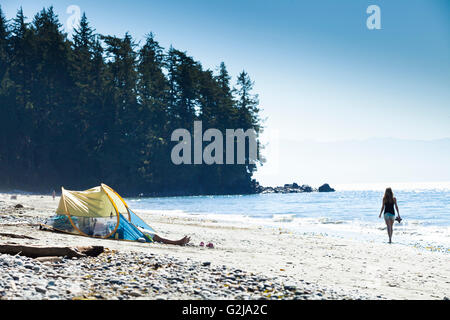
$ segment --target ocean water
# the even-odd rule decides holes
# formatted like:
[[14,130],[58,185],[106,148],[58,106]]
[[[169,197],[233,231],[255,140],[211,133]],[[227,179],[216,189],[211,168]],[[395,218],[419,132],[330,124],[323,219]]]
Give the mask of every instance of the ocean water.
[[[384,218],[378,218],[383,195],[383,190],[345,190],[329,193],[269,194],[226,196],[200,196],[182,197],[136,198],[126,199],[132,209],[141,214],[146,220],[151,221],[151,213],[162,212],[170,215],[193,216],[210,219],[223,223],[232,223],[253,224],[269,228],[281,228],[289,232],[323,235],[364,241],[387,242],[388,238]],[[450,253],[450,189],[403,189],[405,190],[394,190],[403,222],[395,222],[393,239],[394,243],[417,247],[422,249]]]

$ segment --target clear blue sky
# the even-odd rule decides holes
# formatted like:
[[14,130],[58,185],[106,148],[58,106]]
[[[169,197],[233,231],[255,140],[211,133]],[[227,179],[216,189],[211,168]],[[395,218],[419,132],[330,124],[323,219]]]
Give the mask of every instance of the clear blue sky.
[[[3,0],[1,6],[8,18],[12,18],[21,5],[29,18],[43,7],[53,5],[63,25],[70,16],[66,11],[70,5],[78,5],[99,33],[121,36],[128,32],[139,41],[151,30],[161,45],[167,48],[171,45],[185,51],[203,64],[204,68],[214,68],[223,60],[234,77],[244,68],[255,81],[255,91],[259,94],[268,133],[277,131],[279,139],[324,141],[353,140],[388,137],[404,139],[427,140],[450,137],[450,1],[444,0],[361,0],[343,1],[327,0],[309,1],[219,0],[95,1],[69,0],[47,1],[25,0],[19,1]],[[381,8],[381,30],[368,30],[366,26],[367,7],[374,4]],[[285,150],[279,157],[299,157],[308,150]],[[266,183],[277,183],[274,177]]]

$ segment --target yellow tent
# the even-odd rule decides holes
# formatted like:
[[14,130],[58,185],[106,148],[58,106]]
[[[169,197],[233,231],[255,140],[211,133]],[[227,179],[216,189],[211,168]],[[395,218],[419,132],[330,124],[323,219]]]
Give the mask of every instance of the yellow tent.
[[118,193],[108,186],[102,183],[101,185],[84,191],[73,191],[62,188],[62,192],[58,207],[56,211],[57,215],[48,220],[46,224],[51,226],[55,229],[66,232],[96,237],[121,239],[130,240],[148,239],[153,237],[155,231],[132,211],[131,211],[126,203]]

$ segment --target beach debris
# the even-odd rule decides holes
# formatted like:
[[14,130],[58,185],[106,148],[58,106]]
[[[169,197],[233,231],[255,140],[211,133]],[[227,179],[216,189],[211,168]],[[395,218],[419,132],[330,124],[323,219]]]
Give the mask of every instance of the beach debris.
[[17,196],[15,195],[13,195],[9,198],[12,200],[17,200]]
[[13,255],[20,255],[29,257],[33,258],[55,256],[78,257],[76,258],[89,256],[96,257],[105,250],[102,246],[72,247],[59,247],[31,246],[12,244],[2,244],[0,247],[0,253],[8,254]]
[[29,236],[16,234],[8,233],[0,233],[0,236],[5,237],[14,238],[25,239],[36,240],[38,239]]
[[35,258],[36,261],[43,262],[58,262],[62,261],[63,257],[53,256],[49,256],[47,257],[41,257]]
[[13,207],[16,209],[24,208],[25,207],[21,204],[17,204]]
[[205,246],[209,248],[214,248],[214,247],[213,243],[210,242]]
[[391,287],[398,287],[398,284],[396,283],[388,283],[388,286]]
[[285,283],[284,285],[284,289],[291,291],[296,291],[297,287],[294,283]]
[[157,270],[162,267],[162,264],[161,264],[157,262],[158,263],[154,263],[152,266],[153,270]]

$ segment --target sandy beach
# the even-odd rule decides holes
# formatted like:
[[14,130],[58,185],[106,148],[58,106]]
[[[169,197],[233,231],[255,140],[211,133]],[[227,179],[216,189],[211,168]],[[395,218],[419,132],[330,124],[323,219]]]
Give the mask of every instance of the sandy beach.
[[[37,225],[54,214],[59,198],[53,200],[51,196],[29,195],[18,194],[15,200],[11,200],[11,194],[1,193],[0,198],[0,232],[31,236],[36,239],[17,239],[0,235],[0,243],[56,245],[102,245],[108,250],[97,258],[67,259],[65,267],[56,263],[33,263],[32,258],[17,262],[17,257],[0,255],[0,268],[3,274],[8,274],[0,288],[0,299],[71,299],[78,297],[105,299],[121,298],[126,299],[336,299],[448,299],[450,295],[450,261],[448,253],[434,252],[398,244],[387,244],[385,238],[380,238],[378,242],[361,242],[316,235],[296,234],[280,229],[233,223],[222,223],[199,216],[183,217],[160,213],[140,215],[144,220],[155,229],[160,236],[175,240],[189,234],[191,241],[188,246],[180,246],[97,239],[43,231]],[[51,286],[55,284],[48,276],[56,273],[55,280],[64,281],[64,274],[57,270],[73,270],[67,277],[80,284],[77,290],[66,290],[61,295],[56,288],[52,293]],[[89,268],[97,268],[103,263],[100,270],[108,270],[109,282],[101,277],[101,272],[91,273],[87,272]],[[20,291],[27,282],[34,281],[39,288],[31,292]],[[214,249],[199,246],[200,241],[214,243]],[[111,280],[112,275],[120,275],[122,280]],[[141,275],[145,283],[138,279],[126,278]],[[127,280],[135,284],[131,292]],[[163,288],[152,283],[152,279],[162,284]],[[13,207],[18,204],[24,205],[19,210]],[[125,267],[133,260],[132,268]],[[155,269],[155,263],[164,266]],[[97,293],[92,293],[95,286]]]

